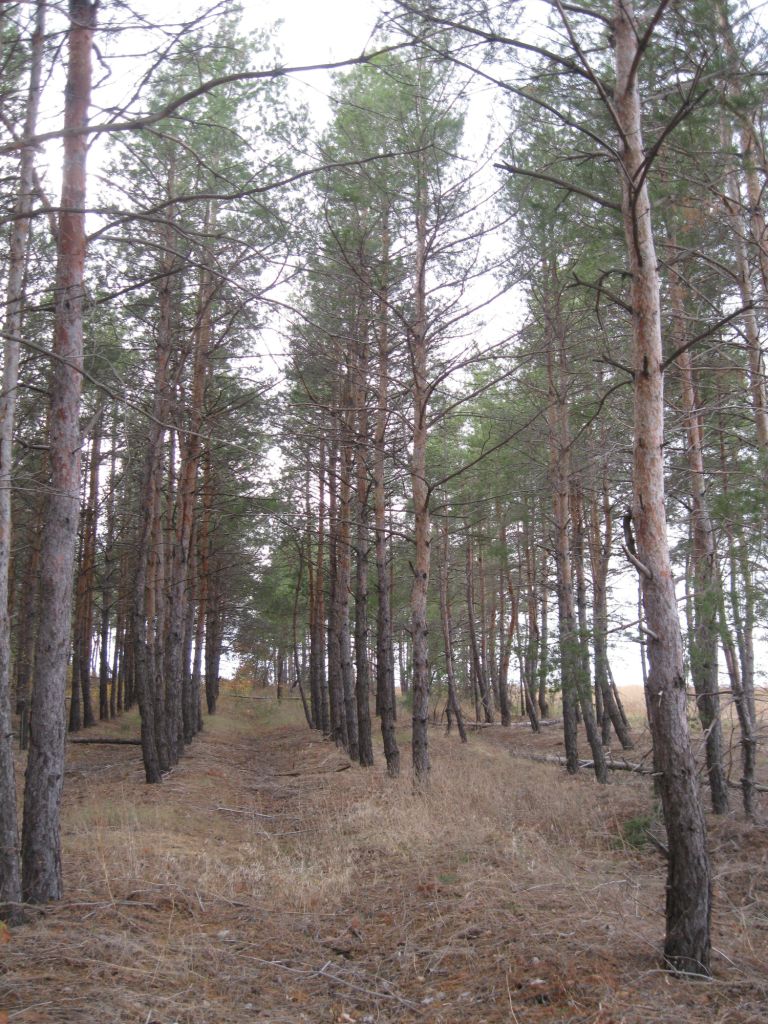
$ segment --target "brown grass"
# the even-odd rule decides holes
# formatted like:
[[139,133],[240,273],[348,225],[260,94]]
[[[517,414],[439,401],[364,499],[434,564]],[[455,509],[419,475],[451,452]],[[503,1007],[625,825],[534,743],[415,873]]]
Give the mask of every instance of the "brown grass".
[[[489,729],[471,736],[467,747],[434,729],[432,783],[426,795],[414,795],[407,772],[393,783],[381,768],[344,770],[345,756],[303,726],[300,706],[230,698],[161,787],[144,786],[137,747],[71,746],[65,794],[64,833],[67,898],[15,930],[3,956],[0,1002],[11,1022],[119,1022],[123,1024],[278,1024],[282,1022],[511,1022],[515,1024],[756,1024],[767,1019],[768,856],[764,830],[747,827],[736,813],[710,828],[715,870],[714,981],[676,981],[657,970],[663,929],[663,861],[643,837],[658,815],[648,780],[618,773],[609,787],[598,787],[588,774],[572,780],[556,767],[511,756],[514,751],[558,751],[561,737],[555,726],[534,739],[525,728]],[[125,734],[125,720],[96,730]]]

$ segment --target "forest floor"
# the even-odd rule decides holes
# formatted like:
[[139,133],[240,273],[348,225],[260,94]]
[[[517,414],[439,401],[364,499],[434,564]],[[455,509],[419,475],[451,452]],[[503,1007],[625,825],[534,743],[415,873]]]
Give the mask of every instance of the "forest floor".
[[[679,981],[658,969],[663,931],[664,861],[647,832],[661,836],[649,778],[615,771],[608,786],[598,786],[588,770],[571,779],[557,766],[528,760],[525,754],[561,752],[561,730],[555,725],[535,738],[524,725],[475,731],[466,746],[437,726],[431,731],[432,781],[426,796],[412,793],[404,713],[400,737],[405,768],[400,780],[388,780],[379,748],[375,769],[352,768],[343,753],[306,728],[298,704],[229,696],[161,786],[144,786],[138,746],[69,745],[64,802],[64,865],[66,898],[12,931],[0,952],[0,1022],[113,1024],[331,1024],[417,1022],[428,1024],[752,1024],[768,1021],[768,830],[744,823],[734,790],[732,815],[709,823],[714,868],[713,981]],[[137,719],[132,715],[88,731],[87,736],[137,737]],[[648,749],[640,736],[636,759]]]

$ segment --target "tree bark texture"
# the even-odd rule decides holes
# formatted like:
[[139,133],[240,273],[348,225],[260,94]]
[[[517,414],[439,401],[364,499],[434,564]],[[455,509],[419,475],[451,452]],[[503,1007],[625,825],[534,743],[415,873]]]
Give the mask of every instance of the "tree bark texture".
[[[377,628],[376,647],[377,705],[380,716],[383,746],[389,777],[397,777],[400,773],[400,755],[395,732],[395,694],[394,661],[390,593],[390,578],[387,554],[386,492],[385,483],[385,442],[389,410],[388,382],[389,372],[388,292],[385,281],[378,298],[377,363],[377,403],[374,433],[374,504],[375,552],[377,575]],[[385,226],[384,237],[384,251],[385,273],[389,245],[388,232]]]
[[667,535],[664,484],[664,384],[659,282],[646,178],[637,70],[642,54],[639,49],[640,33],[630,0],[617,0],[614,12],[616,83],[614,94],[614,110],[620,138],[620,177],[624,232],[632,283],[631,290],[634,386],[633,517],[637,538],[637,558],[646,570],[639,574],[648,640],[647,708],[669,845],[664,963],[679,973],[709,974],[710,956],[711,881],[705,827],[687,721],[682,640]]
[[[30,230],[34,183],[34,148],[26,146],[21,150],[18,191],[9,243],[4,327],[2,393],[0,397],[0,916],[12,922],[20,920],[21,880],[11,717],[11,656],[9,602],[9,582],[12,538],[11,493],[12,454],[21,336],[23,328],[24,281]],[[34,136],[40,97],[40,88],[45,26],[46,3],[38,2],[31,46],[30,71],[24,130],[25,138]]]
[[[583,550],[579,521],[572,514],[572,482],[570,416],[568,401],[569,372],[567,352],[567,327],[562,306],[562,286],[559,280],[556,263],[544,267],[547,282],[542,304],[548,333],[547,364],[549,388],[549,405],[548,412],[555,540],[563,711],[566,758],[570,773],[578,772],[577,721],[580,712],[592,753],[595,775],[602,784],[607,781],[604,752],[595,717],[590,684],[588,659],[585,655],[583,634],[577,625],[573,567],[575,552],[578,574],[582,574]],[[575,590],[582,595],[579,604],[581,615],[586,616],[582,585]]]
[[[160,782],[162,777],[164,723],[162,693],[158,693],[155,669],[153,624],[154,586],[153,558],[156,551],[159,492],[163,463],[162,445],[169,408],[169,363],[171,348],[172,297],[173,276],[175,269],[173,208],[170,206],[161,239],[163,253],[160,266],[161,274],[158,290],[159,317],[155,358],[155,380],[151,421],[149,425],[142,475],[131,609],[131,638],[132,674],[141,717],[142,754],[147,784]],[[175,189],[175,169],[172,161],[168,170],[167,196],[171,200]]]
[[30,750],[26,774],[22,847],[22,878],[24,899],[32,903],[44,903],[62,896],[60,829],[60,807],[64,770],[65,715],[64,704],[70,636],[74,560],[77,536],[80,471],[80,440],[79,417],[83,347],[83,291],[86,248],[85,211],[87,136],[77,130],[87,127],[91,85],[91,52],[97,4],[82,0],[70,0],[65,121],[64,157],[56,271],[53,363],[50,390],[49,439],[51,486],[45,513],[41,549],[41,614],[37,642],[32,694]]
[[328,487],[329,493],[328,508],[329,528],[328,547],[329,605],[327,627],[329,707],[331,723],[331,736],[337,746],[347,748],[347,723],[344,706],[344,694],[342,678],[341,629],[341,604],[339,596],[338,553],[339,544],[338,479],[339,451],[335,439],[331,444],[328,462]]
[[412,759],[416,786],[427,784],[430,768],[428,740],[429,693],[430,687],[427,603],[430,566],[430,493],[426,473],[426,454],[428,434],[427,321],[426,295],[427,245],[427,199],[422,156],[417,158],[418,178],[415,222],[416,254],[414,273],[414,320],[408,332],[408,339],[412,378],[412,427],[411,482],[414,522],[414,559],[412,565],[411,605],[412,677]]
[[463,743],[467,743],[467,735],[456,688],[452,622],[449,592],[449,538],[448,519],[447,515],[443,518],[442,539],[442,545],[439,580],[440,586],[439,592],[441,616],[445,654],[448,695],[448,708],[455,715],[460,738]]
[[466,545],[466,595],[468,631],[473,667],[479,691],[485,723],[493,723],[495,719],[494,712],[493,697],[486,674],[486,666],[481,655],[481,649],[478,640],[475,616],[474,593],[474,549],[468,524],[464,524],[467,534]]
[[[169,603],[167,642],[167,732],[170,764],[175,764],[183,751],[184,743],[190,741],[196,730],[196,716],[193,724],[189,699],[185,710],[183,681],[185,668],[184,649],[184,629],[187,607],[193,600],[194,588],[190,565],[197,491],[196,487],[202,448],[201,432],[204,420],[204,403],[212,330],[212,305],[216,292],[215,278],[209,266],[209,254],[207,250],[202,259],[198,292],[198,302],[194,336],[192,377],[189,398],[189,420],[183,445],[180,437],[181,459],[176,504],[176,530],[169,540],[172,554],[171,575],[171,599]],[[209,203],[205,220],[206,236],[215,230],[215,215]]]
[[[705,738],[706,759],[713,813],[726,814],[729,806],[727,779],[723,762],[723,739],[720,711],[718,671],[718,592],[720,587],[713,524],[709,515],[702,444],[702,427],[696,399],[694,375],[690,350],[681,351],[676,361],[680,376],[683,415],[687,439],[687,455],[692,516],[693,605],[694,621],[690,644],[690,669],[696,695],[698,712]],[[683,285],[675,273],[670,283],[670,294],[673,318],[672,338],[676,348],[683,346],[686,336]]]
[[590,518],[589,539],[593,600],[593,640],[595,687],[602,694],[603,717],[603,743],[608,746],[610,739],[610,729],[612,725],[624,750],[633,748],[631,731],[618,703],[610,679],[610,667],[608,657],[608,616],[607,581],[611,550],[612,518],[611,504],[607,484],[607,476],[604,476],[601,499],[603,526],[600,522],[601,515],[597,496],[590,502]]
[[313,705],[316,705],[315,716],[317,725],[326,737],[331,734],[331,718],[329,700],[329,687],[326,668],[325,614],[324,572],[326,445],[321,441],[318,477],[318,506],[316,563],[314,593],[314,629],[310,639]]
[[354,593],[355,611],[355,682],[358,740],[358,757],[361,765],[367,767],[374,764],[369,696],[370,684],[370,665],[368,653],[369,624],[368,617],[369,564],[370,556],[370,472],[368,450],[369,440],[369,421],[366,397],[366,383],[368,367],[368,340],[361,325],[353,358],[353,382],[356,432],[355,459],[356,474],[354,503],[356,523],[355,548],[355,589]]
[[345,748],[353,761],[359,760],[359,747],[357,705],[352,650],[350,604],[351,582],[351,529],[352,483],[354,455],[351,402],[351,389],[347,387],[344,391],[346,408],[340,415],[342,421],[341,442],[339,454],[339,472],[336,597],[338,606],[338,620],[340,661],[345,725]]

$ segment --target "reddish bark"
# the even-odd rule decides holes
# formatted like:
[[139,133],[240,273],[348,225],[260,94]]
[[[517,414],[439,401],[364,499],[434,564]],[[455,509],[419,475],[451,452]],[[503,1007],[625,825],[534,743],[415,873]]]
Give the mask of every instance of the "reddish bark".
[[22,848],[23,892],[29,902],[44,903],[62,896],[60,832],[60,806],[64,769],[65,722],[63,713],[70,634],[74,560],[77,535],[80,470],[80,438],[79,419],[83,350],[83,291],[86,248],[85,211],[87,136],[80,130],[87,127],[91,85],[91,51],[97,4],[85,0],[69,0],[69,52],[65,104],[65,128],[61,207],[57,252],[55,316],[49,426],[49,453],[51,469],[51,487],[44,519],[41,552],[41,615],[37,643],[32,696],[30,749],[26,776]]

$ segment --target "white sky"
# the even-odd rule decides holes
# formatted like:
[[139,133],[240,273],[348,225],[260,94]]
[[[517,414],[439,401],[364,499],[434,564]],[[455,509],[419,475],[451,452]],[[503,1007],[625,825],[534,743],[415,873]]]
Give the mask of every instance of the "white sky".
[[260,27],[279,20],[283,21],[278,38],[284,61],[289,65],[300,65],[333,61],[355,56],[366,49],[377,14],[378,5],[371,0],[329,0],[319,3],[314,0],[263,0],[245,11],[244,24],[255,24]]
[[[326,0],[319,2],[312,0],[263,0],[256,4],[244,3],[243,26],[261,29],[280,22],[276,37],[282,63],[292,67],[335,62],[355,57],[370,48],[371,36],[376,21],[379,4],[371,0]],[[328,97],[331,87],[331,76],[329,72],[313,71],[293,78],[299,96],[307,104],[316,123],[323,126],[330,118],[330,107]]]

